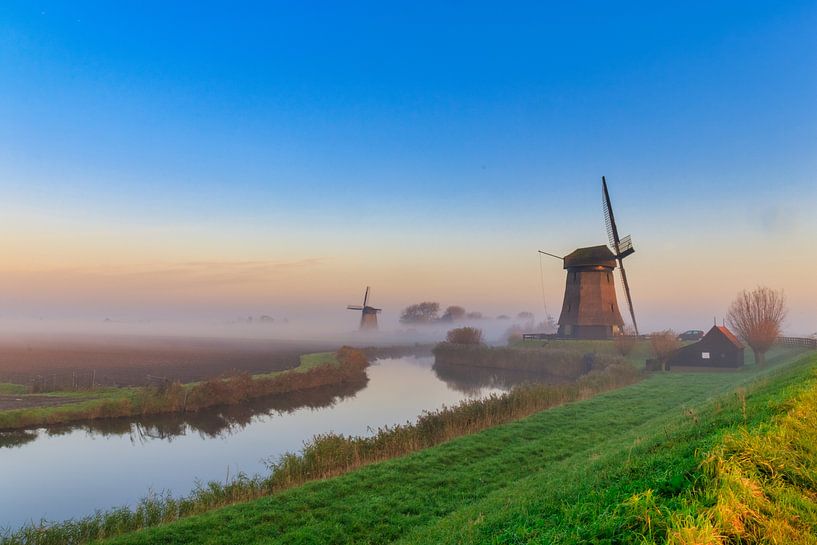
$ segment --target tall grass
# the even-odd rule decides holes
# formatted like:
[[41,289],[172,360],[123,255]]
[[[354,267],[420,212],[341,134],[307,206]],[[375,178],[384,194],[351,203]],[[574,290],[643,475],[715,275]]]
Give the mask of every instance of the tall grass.
[[448,365],[461,365],[521,371],[532,371],[544,373],[563,378],[576,378],[590,371],[594,368],[599,369],[620,361],[620,356],[600,353],[586,352],[573,348],[534,347],[530,348],[508,347],[491,347],[483,345],[459,344],[444,342],[438,344],[433,350],[435,361]]
[[17,429],[30,427],[104,418],[131,417],[173,413],[195,412],[209,407],[239,404],[253,398],[286,393],[333,384],[366,380],[365,370],[368,364],[365,354],[360,350],[349,347],[341,347],[330,362],[312,362],[302,368],[266,375],[250,375],[246,373],[212,379],[197,383],[184,385],[176,382],[157,387],[110,389],[99,394],[108,396],[97,399],[92,398],[62,406],[6,411],[0,414],[0,429]]
[[[693,488],[670,503],[660,501],[651,489],[632,496],[623,508],[632,520],[636,520],[645,544],[665,543],[675,545],[709,544],[713,545],[774,543],[785,544],[817,544],[817,384],[812,382],[809,388],[788,402],[788,410],[781,416],[750,430],[744,428],[725,435],[716,447],[704,456],[700,466],[701,477]],[[744,402],[738,392],[738,404]]]
[[399,456],[494,426],[520,419],[546,409],[569,402],[588,398],[598,393],[634,383],[640,375],[628,364],[614,364],[603,370],[593,372],[574,383],[557,385],[529,384],[521,385],[502,395],[493,394],[487,398],[463,401],[454,406],[423,413],[415,423],[383,427],[368,437],[350,437],[331,433],[317,436],[298,454],[285,454],[271,466],[270,482],[274,488],[285,488],[313,480],[338,475],[370,463]]
[[330,433],[314,437],[299,453],[287,453],[269,464],[270,472],[266,477],[249,477],[242,475],[227,483],[209,483],[195,489],[189,496],[177,499],[168,495],[146,498],[134,509],[124,508],[98,512],[82,519],[53,524],[44,522],[9,533],[0,540],[1,545],[22,545],[81,544],[169,522],[231,504],[252,500],[314,480],[336,476],[367,464],[407,454],[454,438],[525,417],[545,409],[634,383],[643,376],[628,364],[614,364],[602,370],[594,371],[574,383],[558,385],[524,385],[502,395],[493,395],[485,399],[464,401],[457,405],[425,413],[412,423],[380,428],[369,437],[352,437]]

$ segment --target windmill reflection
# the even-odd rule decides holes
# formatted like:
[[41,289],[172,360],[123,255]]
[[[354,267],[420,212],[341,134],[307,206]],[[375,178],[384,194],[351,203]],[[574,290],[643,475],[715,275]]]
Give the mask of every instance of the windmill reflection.
[[437,377],[444,382],[450,388],[470,396],[478,396],[486,389],[494,389],[508,391],[515,386],[527,383],[561,384],[569,381],[554,377],[548,374],[532,371],[525,371],[455,365],[451,365],[435,362],[433,369]]

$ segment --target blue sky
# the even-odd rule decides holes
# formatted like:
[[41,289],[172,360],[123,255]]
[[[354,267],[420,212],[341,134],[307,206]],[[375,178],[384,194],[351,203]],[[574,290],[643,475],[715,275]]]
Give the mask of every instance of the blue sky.
[[[407,3],[403,5],[303,3],[130,3],[78,2],[4,2],[0,9],[0,194],[7,221],[41,250],[22,250],[3,235],[12,270],[77,265],[62,257],[66,232],[76,232],[76,252],[85,267],[111,265],[105,243],[85,248],[88,233],[115,232],[132,248],[131,265],[162,261],[196,247],[178,259],[336,259],[351,254],[357,263],[387,259],[402,264],[457,249],[464,268],[481,268],[492,254],[511,261],[536,246],[566,253],[578,245],[603,242],[598,181],[607,174],[625,233],[632,231],[637,247],[685,251],[711,233],[743,254],[751,246],[796,247],[808,239],[817,193],[814,174],[817,170],[817,4],[810,2],[627,3]],[[756,281],[803,291],[800,279],[769,271]],[[423,282],[414,290],[403,287],[400,298],[421,297]],[[484,290],[498,298],[499,270]],[[455,261],[440,269],[456,283]],[[553,299],[561,292],[559,273],[554,275]],[[526,291],[513,294],[514,304],[523,304]]]

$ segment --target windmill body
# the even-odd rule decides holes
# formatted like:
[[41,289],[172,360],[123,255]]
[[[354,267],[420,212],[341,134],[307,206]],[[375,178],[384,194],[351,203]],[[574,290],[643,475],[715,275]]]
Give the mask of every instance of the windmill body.
[[347,309],[352,310],[361,311],[361,318],[359,328],[360,331],[374,331],[378,330],[378,325],[377,314],[381,312],[382,309],[373,307],[368,304],[370,291],[370,287],[367,287],[364,296],[363,305],[351,305],[347,306]]
[[361,331],[366,330],[378,330],[378,322],[377,315],[380,310],[372,307],[367,306],[362,309],[362,314],[359,328]]
[[566,286],[557,335],[566,338],[593,339],[604,339],[619,334],[623,330],[624,323],[618,306],[613,272],[616,267],[616,257],[606,245],[580,248],[563,258],[564,268],[567,272]]

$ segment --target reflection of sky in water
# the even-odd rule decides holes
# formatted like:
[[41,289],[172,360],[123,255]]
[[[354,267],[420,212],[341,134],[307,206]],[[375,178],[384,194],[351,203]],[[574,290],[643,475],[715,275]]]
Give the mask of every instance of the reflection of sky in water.
[[424,410],[432,410],[476,395],[483,396],[499,390],[494,387],[459,387],[449,380],[451,387],[432,370],[433,358],[382,359],[368,368],[369,384],[355,394],[340,398],[334,405],[316,409],[304,407],[287,412],[266,409],[264,413],[252,416],[244,427],[236,425],[216,435],[201,433],[189,425],[169,426],[183,432],[168,439],[154,439],[138,434],[136,424],[113,427],[119,432],[100,433],[77,428],[53,435],[41,431],[35,440],[11,448],[0,448],[0,481],[5,485],[0,500],[0,527],[17,526],[30,519],[60,520],[90,514],[95,510],[133,503],[150,491],[170,490],[176,495],[185,494],[193,488],[196,480],[222,480],[240,471],[250,474],[265,472],[264,458],[300,449],[304,441],[319,433],[331,431],[354,435],[363,435],[378,427],[413,420]]

